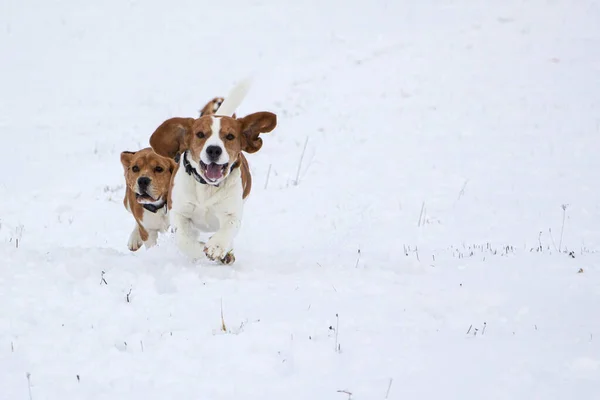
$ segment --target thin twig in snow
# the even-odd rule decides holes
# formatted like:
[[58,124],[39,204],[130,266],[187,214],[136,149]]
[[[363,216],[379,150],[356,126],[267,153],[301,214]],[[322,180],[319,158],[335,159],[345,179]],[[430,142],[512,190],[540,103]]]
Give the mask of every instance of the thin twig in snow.
[[[419,227],[421,226],[424,213],[425,209],[425,203],[423,200],[422,205],[422,206],[419,217],[418,224],[417,226]],[[424,224],[424,221],[423,222]]]
[[564,204],[561,206],[563,211],[563,216],[561,230],[559,242],[559,246],[558,248],[560,252],[562,248],[562,246],[563,234],[564,230],[566,214],[566,210],[568,206],[568,204]]
[[389,384],[387,390],[386,394],[385,399],[388,399],[391,388],[393,382],[393,378],[390,378]]
[[222,298],[221,301],[221,329],[223,332],[227,332],[226,324],[225,324],[223,312]]
[[295,184],[296,185],[300,184],[299,183],[299,180],[301,169],[302,164],[305,153],[307,146],[309,138],[308,136],[306,139],[299,163],[296,177]]
[[341,349],[339,344],[338,342],[339,324],[339,316],[336,312],[336,321],[335,340],[335,351],[339,353]]
[[556,251],[559,252],[559,251],[553,238],[552,231],[551,233],[551,228],[549,228],[549,232],[552,243]]
[[355,266],[355,268],[357,268],[360,260],[361,252],[360,248],[358,248],[358,254]]
[[27,377],[28,384],[29,400],[33,400],[32,396],[31,385],[30,377],[31,375],[28,371],[26,374],[26,379]]
[[270,163],[267,175],[265,184],[264,189],[266,190],[268,185],[271,171],[272,167],[272,163],[271,165]]
[[457,201],[464,195],[465,189],[469,180],[467,178],[464,183],[460,191],[458,196]]
[[472,324],[471,324],[466,334],[469,334],[472,328]]
[[105,271],[101,271],[101,280],[100,285],[104,284],[103,283],[107,285],[107,282],[104,277],[105,273]]

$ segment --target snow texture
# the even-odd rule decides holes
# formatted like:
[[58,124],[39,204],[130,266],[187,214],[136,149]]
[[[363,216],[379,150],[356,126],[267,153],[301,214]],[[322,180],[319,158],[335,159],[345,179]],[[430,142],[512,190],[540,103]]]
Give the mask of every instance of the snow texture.
[[[598,186],[600,110],[600,4],[591,0],[510,0],[494,2],[459,0],[357,0],[105,1],[4,1],[0,3],[0,194],[0,400],[201,399],[371,400],[380,399],[600,399],[600,190]],[[210,98],[226,95],[237,82],[252,75],[254,84],[236,115],[262,111],[276,112],[280,121],[259,152],[248,156],[254,180],[236,243],[236,264],[225,267],[203,259],[194,264],[178,252],[171,234],[161,235],[157,247],[132,253],[126,248],[133,220],[122,205],[124,179],[118,153],[147,147],[150,133],[171,116],[194,116]]]

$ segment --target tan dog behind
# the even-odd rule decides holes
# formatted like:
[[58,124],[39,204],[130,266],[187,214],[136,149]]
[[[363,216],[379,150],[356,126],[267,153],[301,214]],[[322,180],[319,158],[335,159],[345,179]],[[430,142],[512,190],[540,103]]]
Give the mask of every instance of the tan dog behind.
[[169,219],[167,211],[167,203],[171,178],[177,164],[171,159],[162,156],[156,153],[149,147],[136,152],[124,151],[120,156],[126,182],[126,191],[124,201],[124,206],[133,216],[135,220],[135,225],[128,242],[128,246],[131,251],[136,251],[144,245],[149,248],[156,244],[159,232],[165,232],[169,226]]

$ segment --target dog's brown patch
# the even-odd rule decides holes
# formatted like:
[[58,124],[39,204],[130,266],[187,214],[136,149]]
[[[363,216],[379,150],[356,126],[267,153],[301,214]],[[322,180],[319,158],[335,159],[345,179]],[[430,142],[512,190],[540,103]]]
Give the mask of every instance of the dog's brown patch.
[[151,136],[149,143],[153,150],[159,155],[173,159],[185,149],[189,146],[185,141],[189,139],[192,125],[196,119],[192,118],[182,118],[176,117],[165,120],[159,127],[158,126]]

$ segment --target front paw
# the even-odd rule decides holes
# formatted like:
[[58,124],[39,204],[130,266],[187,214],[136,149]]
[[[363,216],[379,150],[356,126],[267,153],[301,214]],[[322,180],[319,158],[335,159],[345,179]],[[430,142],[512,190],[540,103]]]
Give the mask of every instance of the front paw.
[[217,240],[212,240],[213,238],[209,240],[204,248],[204,252],[207,258],[214,261],[219,261],[225,264],[231,264],[235,259],[232,252],[228,248],[224,243]]
[[149,249],[157,245],[158,235],[158,231],[150,231],[148,235],[148,239],[145,241],[144,242],[144,246],[147,248],[145,249]]
[[128,247],[130,251],[134,252],[140,249],[144,243],[139,233],[138,229],[134,229],[134,230],[131,234],[128,241]]
[[227,265],[233,264],[235,261],[235,256],[233,252],[234,251],[229,251],[225,256],[225,257],[220,259],[220,262]]

